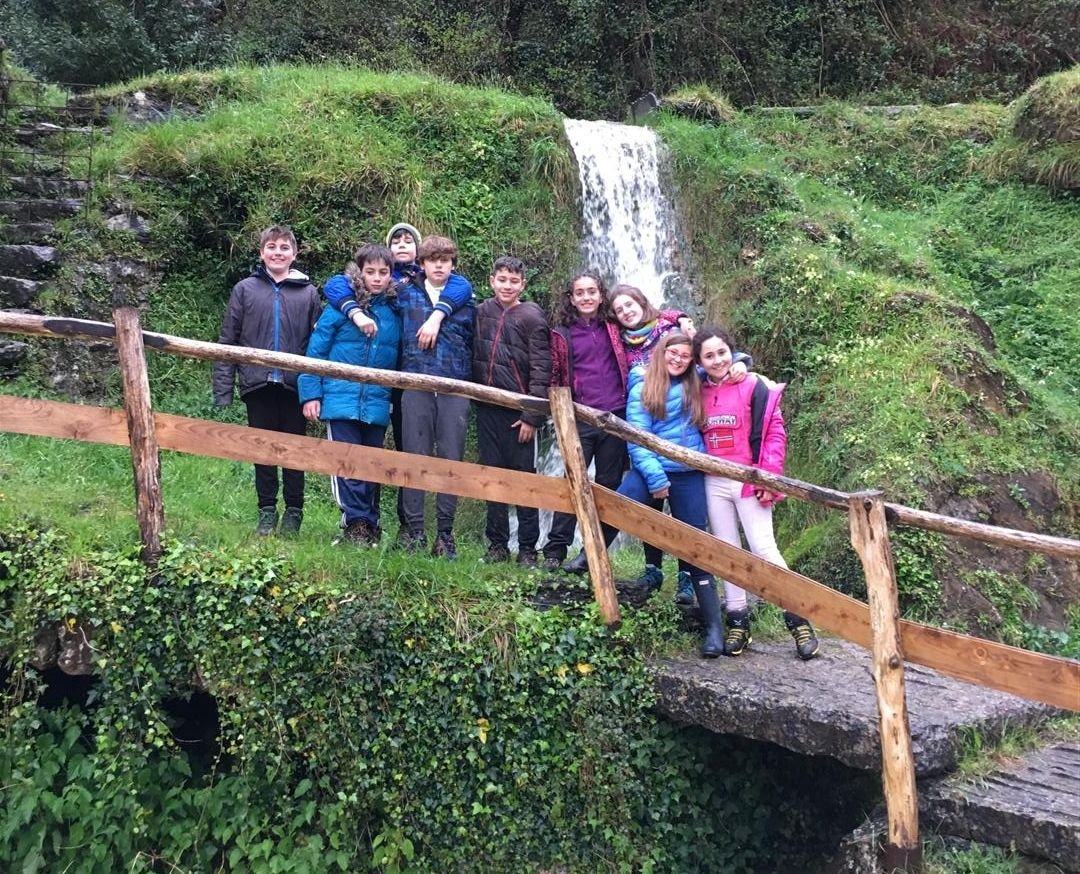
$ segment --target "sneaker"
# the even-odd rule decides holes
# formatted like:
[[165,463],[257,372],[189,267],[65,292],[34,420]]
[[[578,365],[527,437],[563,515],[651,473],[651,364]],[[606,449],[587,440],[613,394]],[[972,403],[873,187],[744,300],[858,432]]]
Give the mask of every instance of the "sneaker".
[[806,661],[813,659],[819,654],[819,642],[809,622],[798,615],[784,611],[785,624],[794,640],[797,653],[800,659]]
[[281,519],[279,534],[284,537],[296,536],[299,532],[303,518],[303,510],[296,507],[286,507]]
[[636,583],[643,588],[650,594],[657,591],[662,587],[664,579],[662,569],[655,565],[651,564],[646,564],[643,572],[637,579]]
[[378,544],[381,534],[381,530],[362,520],[357,520],[346,525],[341,538],[342,541],[361,546],[374,546]]
[[457,557],[456,544],[452,532],[447,531],[438,533],[431,550],[431,554],[435,557],[454,561]]
[[676,604],[688,606],[693,605],[696,601],[696,597],[693,583],[689,571],[680,571],[678,574],[678,580],[676,594],[675,598]]
[[278,522],[278,515],[275,507],[273,507],[259,508],[259,516],[255,532],[257,536],[264,537],[273,534]]
[[541,566],[543,570],[550,572],[558,572],[562,567],[563,559],[555,555],[545,555]]
[[491,545],[488,549],[481,561],[487,564],[501,563],[510,561],[510,553],[506,545]]
[[397,538],[395,544],[395,548],[403,550],[410,553],[416,553],[426,549],[427,545],[427,539],[424,531],[416,531],[409,529],[405,524],[399,527]]
[[727,628],[724,643],[724,656],[740,656],[752,641],[749,613],[745,610],[729,612],[726,617],[726,624]]
[[538,565],[538,558],[536,550],[532,548],[520,548],[517,557],[517,565],[528,568],[536,568]]

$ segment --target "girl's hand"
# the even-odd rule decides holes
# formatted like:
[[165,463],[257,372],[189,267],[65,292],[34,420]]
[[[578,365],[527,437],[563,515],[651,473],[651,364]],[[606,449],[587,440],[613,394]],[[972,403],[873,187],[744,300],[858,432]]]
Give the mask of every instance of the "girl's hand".
[[301,410],[306,420],[314,422],[318,420],[321,414],[321,401],[317,399],[305,402]]
[[365,336],[372,337],[377,333],[378,327],[376,322],[358,310],[353,310],[350,315],[350,318],[354,324]]
[[669,497],[670,486],[666,486],[661,489],[651,492],[652,497],[657,500],[661,499],[665,499]]
[[730,384],[737,384],[742,382],[747,376],[748,372],[746,364],[742,361],[732,363],[723,381]]
[[696,328],[692,319],[688,316],[684,316],[678,320],[678,324],[681,331],[691,339],[692,339],[696,333]]
[[768,506],[775,502],[779,495],[779,494],[763,487],[755,486],[754,489],[754,493],[760,504],[764,506]]

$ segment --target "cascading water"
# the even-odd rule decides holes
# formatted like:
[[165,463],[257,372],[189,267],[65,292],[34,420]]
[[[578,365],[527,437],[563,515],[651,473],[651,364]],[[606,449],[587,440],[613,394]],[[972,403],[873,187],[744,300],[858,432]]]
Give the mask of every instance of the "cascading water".
[[578,165],[581,186],[584,235],[582,246],[583,264],[601,272],[610,285],[621,283],[639,287],[656,306],[685,297],[684,283],[678,271],[680,250],[675,211],[662,183],[661,148],[656,134],[650,129],[606,122],[566,119],[564,125]]
[[[640,288],[654,305],[687,309],[694,295],[679,269],[684,269],[674,206],[665,192],[663,156],[658,137],[651,129],[607,122],[566,119],[564,125],[578,165],[581,186],[584,234],[581,248],[583,266],[597,270],[610,286],[624,283]],[[549,434],[537,470],[547,475],[562,476],[565,468],[555,440]],[[550,522],[550,513],[542,513],[542,528],[546,530]]]

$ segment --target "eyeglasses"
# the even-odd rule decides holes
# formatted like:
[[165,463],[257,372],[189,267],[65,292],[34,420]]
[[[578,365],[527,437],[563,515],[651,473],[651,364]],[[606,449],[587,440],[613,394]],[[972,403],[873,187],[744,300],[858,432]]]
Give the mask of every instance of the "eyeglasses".
[[681,353],[671,349],[667,349],[665,352],[665,358],[669,359],[676,362],[688,361],[692,360],[692,354],[688,353]]

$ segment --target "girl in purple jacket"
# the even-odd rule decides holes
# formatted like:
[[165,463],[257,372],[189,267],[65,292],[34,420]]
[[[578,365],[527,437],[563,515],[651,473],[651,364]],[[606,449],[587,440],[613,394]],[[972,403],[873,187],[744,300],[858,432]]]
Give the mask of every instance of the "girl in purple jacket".
[[[768,383],[755,373],[740,383],[729,382],[733,343],[727,331],[710,326],[697,332],[693,340],[694,357],[706,374],[702,389],[705,423],[702,429],[707,454],[782,475],[786,453],[786,432],[779,404],[784,386]],[[710,529],[716,538],[735,546],[741,546],[739,524],[752,553],[782,567],[787,567],[774,538],[771,507],[784,496],[761,487],[720,476],[706,476],[706,498]],[[739,656],[752,641],[745,590],[725,580],[726,615],[725,656]],[[800,659],[809,660],[819,653],[818,641],[808,620],[785,610],[785,624],[793,636]]]

